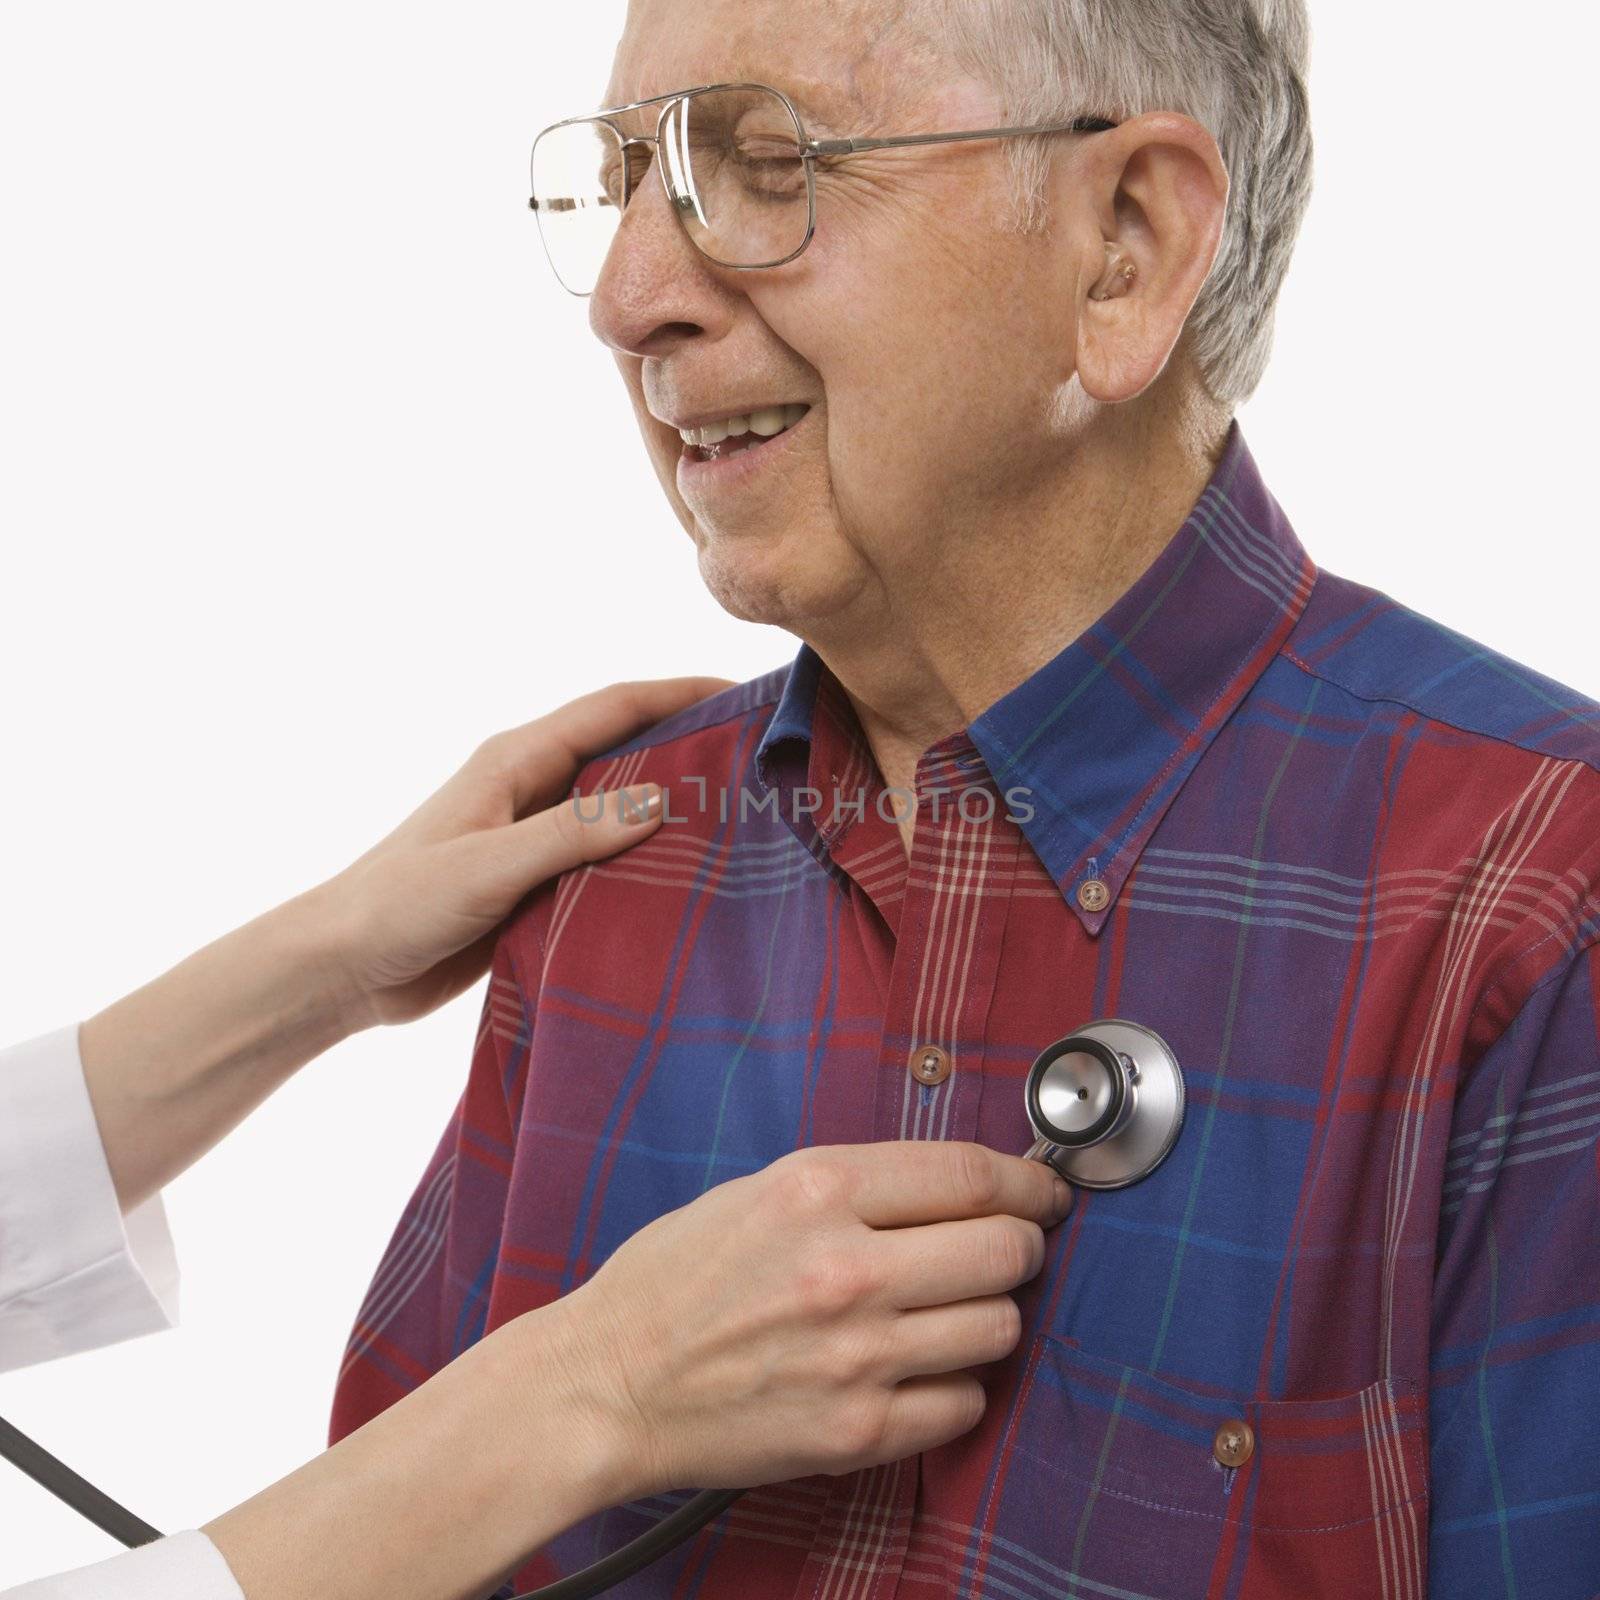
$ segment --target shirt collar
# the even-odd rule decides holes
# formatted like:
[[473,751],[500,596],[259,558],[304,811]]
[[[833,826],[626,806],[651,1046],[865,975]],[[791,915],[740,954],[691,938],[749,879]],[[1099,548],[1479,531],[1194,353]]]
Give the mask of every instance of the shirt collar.
[[[1090,933],[1099,933],[1140,853],[1182,785],[1236,706],[1283,645],[1308,601],[1318,571],[1268,490],[1235,420],[1212,477],[1185,521],[1143,575],[1068,647],[972,721],[967,729],[939,741],[929,755],[976,749],[1034,851]],[[756,752],[757,774],[772,787],[772,749],[785,739],[811,742],[816,708],[848,703],[826,665],[809,645],[802,645]]]

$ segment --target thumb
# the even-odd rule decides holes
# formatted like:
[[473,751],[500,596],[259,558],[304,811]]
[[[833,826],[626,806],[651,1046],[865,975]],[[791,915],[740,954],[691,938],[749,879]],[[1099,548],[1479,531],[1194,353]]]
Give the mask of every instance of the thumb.
[[613,792],[570,797],[520,821],[474,836],[481,887],[509,906],[541,882],[584,863],[607,857],[654,834],[664,815],[663,791],[657,783],[644,783]]

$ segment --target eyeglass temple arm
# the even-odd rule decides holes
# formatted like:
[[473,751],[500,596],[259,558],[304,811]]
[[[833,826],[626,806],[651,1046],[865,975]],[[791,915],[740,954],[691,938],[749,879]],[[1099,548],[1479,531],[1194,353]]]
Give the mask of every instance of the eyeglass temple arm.
[[1106,131],[1117,126],[1115,122],[1100,117],[1082,117],[1068,123],[1046,124],[973,130],[951,133],[921,134],[875,138],[810,139],[805,148],[806,155],[841,155],[890,147],[970,140],[1061,131]]
[[[802,156],[843,155],[884,148],[1065,131],[1097,132],[1109,130],[1119,125],[1108,119],[1089,116],[1062,123],[971,130],[952,133],[922,134],[873,138],[808,139],[802,151]],[[542,202],[531,196],[528,203],[531,209],[559,210],[577,208],[574,201],[550,200]],[[654,135],[641,135],[623,140],[624,144],[657,142]]]

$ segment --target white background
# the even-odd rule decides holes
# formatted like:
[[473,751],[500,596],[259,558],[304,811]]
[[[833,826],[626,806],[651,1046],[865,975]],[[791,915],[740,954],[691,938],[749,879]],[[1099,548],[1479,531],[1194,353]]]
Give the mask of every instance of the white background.
[[[599,105],[622,6],[280,0],[270,6],[3,0],[0,45],[0,1039],[20,1039],[90,1013],[229,928],[346,864],[442,780],[483,736],[614,678],[708,672],[745,680],[792,657],[789,635],[733,621],[709,598],[646,461],[612,361],[548,275],[525,199],[527,145],[543,123]],[[1597,350],[1587,104],[1600,27],[1591,11],[1531,7],[1520,28],[1365,0],[1313,0],[1318,190],[1281,311],[1275,365],[1241,419],[1259,462],[1313,557],[1589,694],[1599,693],[1591,377]],[[195,1526],[318,1450],[342,1344],[376,1261],[465,1079],[478,992],[418,1026],[356,1037],[314,1066],[167,1193],[186,1279],[180,1330],[0,1379],[0,1410],[160,1527]],[[0,1470],[0,1586],[112,1553],[110,1542],[23,1480]]]

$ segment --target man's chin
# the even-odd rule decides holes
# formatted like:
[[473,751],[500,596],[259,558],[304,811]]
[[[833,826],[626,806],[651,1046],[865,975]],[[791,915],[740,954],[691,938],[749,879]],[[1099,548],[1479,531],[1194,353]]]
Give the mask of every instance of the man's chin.
[[815,546],[808,549],[799,529],[791,527],[781,534],[762,534],[753,529],[733,536],[697,534],[699,570],[709,592],[726,611],[742,620],[776,626],[798,633],[806,621],[833,610],[842,599],[838,572],[816,571]]

